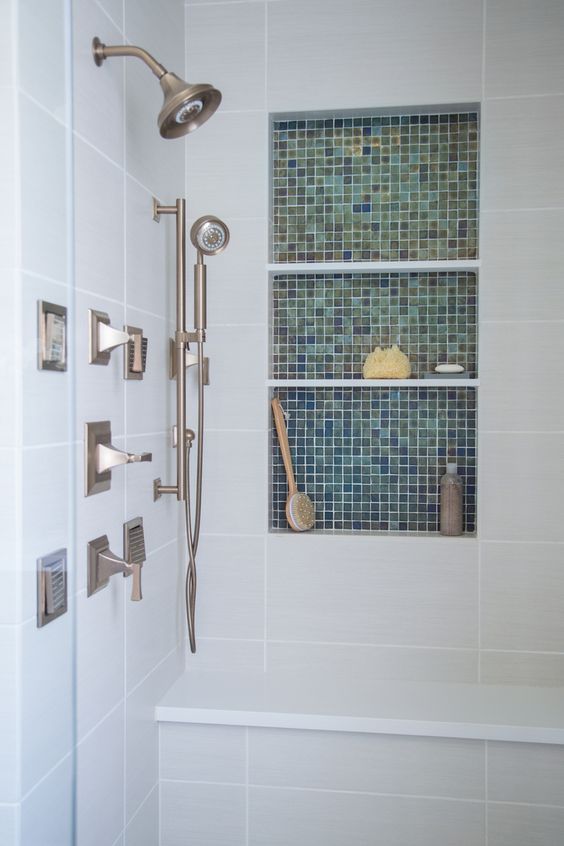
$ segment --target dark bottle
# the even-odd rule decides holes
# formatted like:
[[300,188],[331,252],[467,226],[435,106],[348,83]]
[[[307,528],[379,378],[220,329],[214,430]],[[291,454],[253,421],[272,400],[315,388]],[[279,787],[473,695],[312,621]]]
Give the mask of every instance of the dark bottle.
[[446,474],[442,476],[440,483],[440,533],[444,535],[453,536],[457,536],[463,534],[463,484],[462,480],[457,473],[457,464],[454,462],[447,464],[447,470]]

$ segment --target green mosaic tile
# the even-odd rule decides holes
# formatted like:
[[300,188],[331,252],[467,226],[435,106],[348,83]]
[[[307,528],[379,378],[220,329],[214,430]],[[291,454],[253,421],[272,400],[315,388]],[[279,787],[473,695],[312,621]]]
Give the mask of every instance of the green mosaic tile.
[[470,376],[476,376],[477,326],[477,281],[474,272],[447,272],[324,274],[276,274],[272,281],[271,346],[273,378],[357,378],[362,376],[362,366],[367,354],[376,346],[387,346],[397,343],[410,359],[413,377],[422,377],[424,373],[433,371],[436,364],[445,362],[461,364]]
[[[439,481],[446,468],[447,456],[457,461],[459,473],[464,480],[464,519],[466,533],[476,529],[476,398],[474,389],[385,388],[376,390],[363,388],[280,388],[275,391],[288,417],[287,428],[298,487],[312,498],[316,513],[316,530],[412,531],[435,532],[439,530]],[[271,528],[287,529],[285,513],[287,485],[275,428],[271,428],[271,473],[272,485]]]
[[478,114],[468,113],[389,115],[275,121],[272,126],[272,219],[273,261],[284,262],[472,259],[478,256]]

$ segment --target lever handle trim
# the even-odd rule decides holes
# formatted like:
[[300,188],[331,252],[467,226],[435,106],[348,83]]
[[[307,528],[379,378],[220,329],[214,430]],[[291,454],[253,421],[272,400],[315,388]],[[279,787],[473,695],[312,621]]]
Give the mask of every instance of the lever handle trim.
[[130,334],[124,331],[116,329],[110,325],[100,322],[98,325],[98,348],[100,352],[108,352],[121,345],[127,344],[131,338]]
[[144,462],[152,462],[152,453],[146,452],[139,454],[130,453],[118,449],[111,445],[102,444],[98,444],[96,448],[96,473],[103,473],[116,466],[133,463]]

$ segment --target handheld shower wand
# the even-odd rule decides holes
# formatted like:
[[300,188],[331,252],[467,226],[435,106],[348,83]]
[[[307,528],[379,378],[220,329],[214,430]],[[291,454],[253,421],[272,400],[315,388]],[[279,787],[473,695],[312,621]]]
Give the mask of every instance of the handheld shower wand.
[[[153,217],[157,222],[162,214],[176,214],[177,246],[177,327],[174,340],[176,363],[177,395],[177,485],[163,486],[158,478],[154,483],[155,500],[164,494],[176,494],[178,501],[184,501],[185,522],[188,559],[185,589],[187,624],[191,652],[196,652],[195,621],[195,610],[197,581],[196,558],[200,534],[203,466],[205,361],[203,348],[206,336],[206,269],[203,256],[216,255],[225,249],[229,240],[229,228],[220,220],[212,216],[205,216],[196,221],[191,230],[191,240],[197,250],[197,261],[194,267],[194,331],[186,332],[185,304],[186,296],[185,261],[185,200],[177,199],[175,206],[163,206],[155,199],[153,203]],[[197,343],[198,400],[198,417],[197,434],[186,428],[186,355],[190,341]],[[194,439],[197,443],[196,493],[193,516],[189,467],[190,453]]]

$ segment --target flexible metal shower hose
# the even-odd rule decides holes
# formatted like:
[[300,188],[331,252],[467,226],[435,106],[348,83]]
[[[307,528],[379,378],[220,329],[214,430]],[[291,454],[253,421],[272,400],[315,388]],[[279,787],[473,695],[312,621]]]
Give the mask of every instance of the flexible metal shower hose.
[[191,443],[187,443],[186,450],[187,457],[186,464],[186,473],[187,479],[185,505],[185,522],[188,557],[185,586],[185,597],[187,626],[191,653],[196,653],[195,617],[197,586],[197,576],[196,557],[199,540],[201,516],[203,454],[204,414],[204,370],[203,343],[198,341],[198,423],[197,446],[196,501],[194,529],[192,526],[191,501],[190,468],[190,457]]

